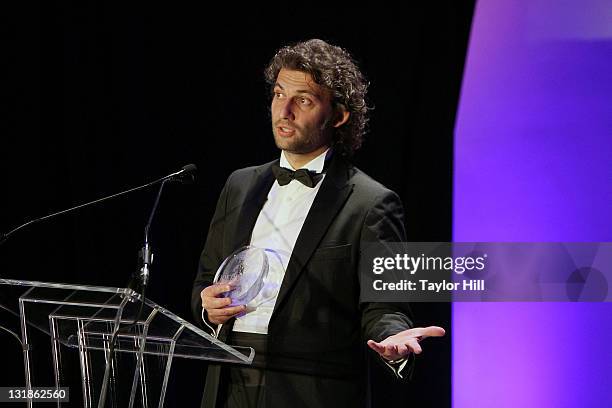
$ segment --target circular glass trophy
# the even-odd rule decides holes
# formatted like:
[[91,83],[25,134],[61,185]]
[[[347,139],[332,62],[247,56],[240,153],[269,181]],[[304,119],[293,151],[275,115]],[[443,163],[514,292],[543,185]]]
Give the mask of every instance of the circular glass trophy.
[[268,273],[269,267],[268,257],[264,249],[250,246],[240,248],[225,259],[219,268],[214,278],[213,283],[218,284],[226,284],[230,286],[231,290],[222,294],[221,297],[228,297],[233,301],[229,306],[246,305],[258,295],[264,284],[264,280]]

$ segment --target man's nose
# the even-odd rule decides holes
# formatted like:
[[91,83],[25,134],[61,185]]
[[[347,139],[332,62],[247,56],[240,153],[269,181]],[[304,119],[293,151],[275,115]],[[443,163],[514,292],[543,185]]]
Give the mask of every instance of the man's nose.
[[293,103],[291,99],[286,99],[288,100],[282,101],[280,112],[280,118],[282,119],[291,120],[291,121],[295,119],[295,116],[293,112]]

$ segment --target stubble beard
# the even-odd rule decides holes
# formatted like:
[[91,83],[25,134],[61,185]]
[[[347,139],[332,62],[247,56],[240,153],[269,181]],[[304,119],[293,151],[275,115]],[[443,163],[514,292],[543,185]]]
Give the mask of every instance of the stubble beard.
[[329,127],[329,123],[331,122],[331,118],[327,118],[322,125],[317,128],[311,129],[305,129],[292,124],[290,126],[296,130],[293,136],[289,138],[284,138],[277,134],[277,130],[276,127],[280,125],[280,121],[272,125],[273,134],[276,146],[280,149],[295,154],[307,154],[312,152],[324,145],[331,145],[331,133],[332,131]]

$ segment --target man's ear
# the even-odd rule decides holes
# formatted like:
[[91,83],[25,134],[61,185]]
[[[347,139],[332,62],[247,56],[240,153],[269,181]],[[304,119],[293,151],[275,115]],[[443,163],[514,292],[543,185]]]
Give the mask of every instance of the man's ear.
[[348,121],[350,116],[350,112],[348,111],[347,110],[345,106],[341,104],[338,104],[335,115],[335,121],[333,125],[334,128],[337,128],[343,125]]

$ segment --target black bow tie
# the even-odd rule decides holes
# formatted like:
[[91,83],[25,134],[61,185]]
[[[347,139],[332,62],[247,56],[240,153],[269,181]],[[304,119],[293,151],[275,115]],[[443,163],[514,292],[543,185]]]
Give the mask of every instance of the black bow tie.
[[272,167],[272,171],[274,175],[280,186],[288,185],[292,180],[296,180],[300,182],[306,186],[311,188],[315,187],[318,182],[321,178],[321,174],[311,171],[307,169],[299,169],[295,171],[285,168],[281,167],[275,164]]

